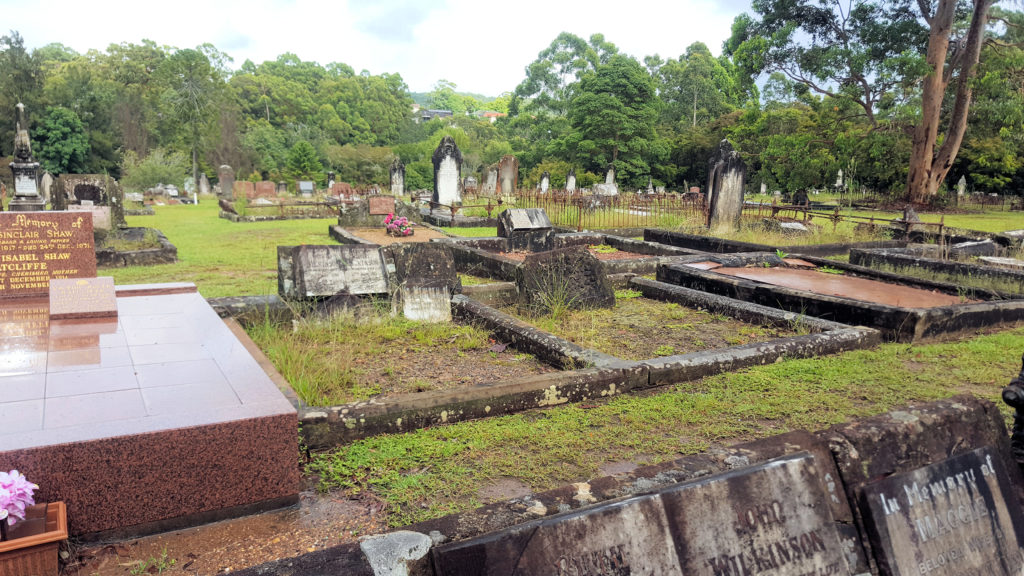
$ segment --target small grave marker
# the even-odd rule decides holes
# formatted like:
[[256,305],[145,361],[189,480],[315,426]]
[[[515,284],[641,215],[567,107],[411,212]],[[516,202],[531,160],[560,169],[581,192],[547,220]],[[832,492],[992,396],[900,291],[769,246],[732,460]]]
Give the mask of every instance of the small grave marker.
[[95,278],[60,279],[51,279],[49,288],[50,318],[54,320],[113,317],[117,317],[117,303],[113,277],[97,277]]
[[387,277],[379,246],[354,245],[334,246],[278,246],[279,292],[284,299],[296,299],[332,296],[341,293],[356,295],[381,294],[388,292]]
[[0,214],[0,298],[48,294],[50,278],[81,278],[94,277],[96,273],[96,261],[91,214],[84,212],[9,212]]
[[512,208],[501,212],[498,216],[497,235],[509,239],[509,249],[515,251],[529,251],[533,252],[546,251],[553,248],[554,240],[554,232],[552,225],[543,208]]
[[876,559],[883,574],[901,576],[926,574],[930,576],[979,575],[1018,575],[1024,568],[1020,550],[1024,542],[1024,519],[1009,472],[994,449],[986,447],[905,473],[893,475],[864,487],[861,493],[861,507]]

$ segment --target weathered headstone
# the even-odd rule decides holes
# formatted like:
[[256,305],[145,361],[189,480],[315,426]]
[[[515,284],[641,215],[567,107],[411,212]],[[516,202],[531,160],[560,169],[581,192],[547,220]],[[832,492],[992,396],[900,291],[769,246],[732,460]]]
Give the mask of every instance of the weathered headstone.
[[14,194],[8,206],[11,211],[36,211],[43,210],[45,206],[45,198],[39,194],[37,187],[37,175],[40,163],[33,161],[27,121],[25,115],[25,106],[19,102],[16,106],[17,115],[14,148],[14,154],[15,160],[9,164],[14,180]]
[[315,183],[311,181],[296,181],[296,188],[302,197],[306,197],[307,198],[312,197],[315,192]]
[[844,184],[843,174],[843,170],[839,169],[837,174],[837,178],[834,186],[838,189],[838,188],[842,188]]
[[93,229],[109,230],[113,227],[112,222],[111,207],[107,206],[97,206],[90,204],[84,205],[69,205],[66,211],[73,212],[88,212],[92,214]]
[[253,182],[247,181],[234,181],[234,187],[233,196],[235,200],[248,199],[252,199],[255,194],[255,186]]
[[516,281],[521,307],[532,314],[547,314],[557,306],[572,309],[607,308],[613,307],[615,303],[614,291],[607,277],[603,264],[584,247],[577,246],[528,255],[516,272]]
[[336,182],[331,189],[331,195],[338,197],[349,197],[353,195],[353,190],[350,184],[346,182]]
[[575,168],[570,168],[570,169],[567,175],[565,188],[567,192],[571,192],[575,191],[576,187],[576,179]]
[[467,176],[463,181],[463,192],[472,194],[477,192],[478,187],[478,183],[475,177],[471,176]]
[[555,232],[550,221],[543,208],[510,208],[498,214],[497,235],[508,239],[509,250],[517,251],[540,252],[550,250],[554,247]]
[[651,177],[649,176],[648,184],[646,190],[647,194],[654,194],[654,190],[653,181]]
[[963,196],[966,191],[966,185],[967,185],[965,176],[962,175],[957,184],[957,190],[958,196]]
[[539,186],[541,193],[547,193],[550,187],[550,174],[548,171],[544,171],[541,176]]
[[326,186],[328,190],[332,187],[335,181],[335,174],[332,170],[327,173],[327,181]]
[[593,187],[593,191],[595,195],[608,196],[613,196],[618,195],[618,190],[617,185],[615,182],[615,169],[613,164],[609,164],[607,170],[605,181],[604,183],[596,184]]
[[498,169],[497,165],[492,165],[485,170],[485,173],[482,179],[483,183],[481,191],[481,195],[493,196],[497,193],[498,181]]
[[453,206],[461,202],[460,179],[462,160],[462,154],[452,137],[445,135],[432,155],[432,160],[434,168],[434,185],[432,201],[445,206]]
[[405,193],[405,167],[400,158],[396,156],[393,161],[389,169],[390,177],[391,194],[394,196],[403,196]]
[[708,186],[709,212],[706,225],[714,232],[729,232],[738,228],[741,219],[746,167],[740,155],[727,140],[722,139],[716,153],[710,160]]
[[55,179],[49,172],[45,172],[40,179],[39,192],[45,201],[51,197],[54,183],[55,183]]
[[202,195],[207,195],[211,193],[211,188],[209,180],[205,172],[200,174],[200,179],[198,192]]
[[1024,544],[1024,520],[1012,478],[1019,478],[1019,472],[1012,476],[994,448],[982,448],[913,471],[893,475],[864,487],[861,493],[861,508],[875,557],[882,575],[903,576],[926,574],[930,576],[991,575],[1005,576],[1021,574],[1024,567],[1021,549]]
[[987,240],[963,242],[955,244],[950,247],[950,255],[954,257],[996,256],[1002,249],[999,245],[990,239],[985,239]]
[[762,195],[766,195],[767,191],[767,187],[766,183],[762,182],[760,185],[760,194]]
[[218,170],[218,181],[219,183],[221,196],[231,199],[234,192],[234,185],[235,181],[233,169],[227,165],[221,165]]
[[369,215],[380,215],[393,214],[395,211],[396,202],[394,196],[389,196],[376,195],[368,197],[369,209]]
[[278,272],[279,294],[286,299],[301,299],[332,296],[344,293],[355,295],[382,294],[387,292],[387,276],[379,247],[371,245],[303,245],[303,246],[278,246]]
[[518,186],[518,179],[519,163],[515,156],[509,155],[502,156],[499,166],[499,174],[500,192],[502,196],[508,196],[514,194]]
[[49,281],[54,278],[83,278],[96,276],[96,260],[91,213],[49,212],[19,213],[12,212],[0,213],[0,298],[47,294]]
[[112,277],[94,277],[96,278],[51,279],[49,287],[49,314],[51,320],[117,317],[117,305],[114,281]]
[[183,188],[186,193],[190,196],[194,194],[197,190],[196,184],[194,180],[190,175],[184,179],[183,184]]
[[398,302],[400,302],[403,315],[408,319],[429,322],[446,322],[451,320],[451,298],[454,293],[461,292],[461,282],[457,273],[451,248],[443,243],[396,243],[384,248],[385,258],[394,266],[395,280],[398,285]]
[[276,184],[272,181],[262,181],[254,183],[254,189],[253,198],[266,198],[268,199],[277,197],[277,189]]

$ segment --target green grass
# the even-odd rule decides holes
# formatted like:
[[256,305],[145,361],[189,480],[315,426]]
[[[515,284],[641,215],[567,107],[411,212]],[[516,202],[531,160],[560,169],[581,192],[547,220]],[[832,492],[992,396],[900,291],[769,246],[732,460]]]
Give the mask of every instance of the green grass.
[[[958,214],[919,213],[919,217],[923,222],[936,223],[942,221],[946,227],[950,227],[991,233],[995,233],[1024,228],[1024,213],[997,210],[982,211]],[[875,211],[842,209],[840,214],[885,219],[902,219],[902,212]],[[930,227],[931,231],[936,231],[938,228]]]
[[1000,390],[1019,369],[1018,354],[1024,346],[1024,327],[955,342],[924,345],[889,344],[873,349],[811,359],[791,360],[669,387],[646,395],[624,395],[610,400],[594,401],[366,439],[314,457],[310,469],[321,475],[320,488],[350,493],[371,492],[386,501],[389,524],[400,526],[480,506],[478,490],[499,478],[515,478],[537,491],[598,476],[601,464],[624,460],[654,463],[704,451],[715,445],[727,445],[797,429],[817,430],[851,419],[879,414],[912,401],[936,400],[966,391],[1001,404]]
[[497,237],[497,231],[496,227],[441,227],[440,229],[446,233],[454,236],[465,237]]
[[233,223],[218,217],[219,209],[215,200],[207,199],[198,205],[155,206],[155,216],[130,216],[126,218],[129,226],[158,228],[178,250],[179,263],[154,266],[102,269],[99,275],[112,275],[117,284],[194,281],[203,297],[275,294],[277,290],[277,245],[335,244],[326,231],[335,219],[298,220],[249,223]]

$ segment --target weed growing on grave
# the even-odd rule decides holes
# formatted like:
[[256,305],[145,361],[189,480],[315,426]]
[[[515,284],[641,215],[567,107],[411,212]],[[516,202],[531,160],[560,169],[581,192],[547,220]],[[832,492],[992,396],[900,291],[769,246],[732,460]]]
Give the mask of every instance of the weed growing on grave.
[[872,263],[871,268],[879,271],[888,272],[919,279],[957,284],[962,290],[969,290],[962,295],[973,298],[973,291],[967,289],[974,289],[1015,294],[1024,294],[1024,281],[1015,280],[1008,278],[976,276],[972,274],[964,274],[960,275],[925,269],[915,266],[897,266],[886,263]]
[[608,254],[615,253],[619,251],[618,249],[612,246],[605,244],[601,244],[599,245],[589,245],[588,248],[590,251],[603,254]]
[[821,272],[829,274],[837,275],[841,275],[845,274],[845,271],[840,269],[828,266],[822,266],[817,269]]
[[170,570],[175,566],[176,560],[168,557],[167,549],[164,547],[159,558],[151,557],[147,560],[139,561],[130,569],[129,573],[134,576],[153,573],[160,574]]
[[625,299],[638,298],[643,296],[643,293],[641,291],[632,289],[620,289],[615,291],[615,296],[617,300],[621,299]]
[[674,347],[669,345],[662,345],[654,350],[654,355],[661,357],[666,356],[670,356],[675,355],[676,351]]

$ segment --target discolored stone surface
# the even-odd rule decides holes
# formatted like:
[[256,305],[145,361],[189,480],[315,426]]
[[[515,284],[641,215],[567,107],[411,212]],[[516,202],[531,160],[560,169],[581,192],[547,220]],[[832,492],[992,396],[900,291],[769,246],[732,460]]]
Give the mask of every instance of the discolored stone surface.
[[985,447],[908,472],[894,475],[864,487],[861,493],[860,505],[879,569],[883,575],[903,576],[925,574],[936,576],[952,575],[1017,575],[1024,567],[1021,551],[1024,540],[1024,517],[1007,468],[995,450]]
[[583,247],[572,247],[533,254],[527,257],[516,273],[516,283],[519,291],[521,305],[530,310],[543,313],[551,310],[553,306],[565,306],[571,309],[606,308],[614,306],[615,300],[614,290],[607,278],[603,264]]
[[369,215],[385,215],[395,212],[395,196],[371,196],[368,198],[369,210]]
[[286,299],[298,299],[328,296],[344,293],[355,295],[384,293],[388,292],[386,271],[379,247],[374,245],[304,246],[278,246],[278,256],[279,294]]
[[50,280],[56,278],[87,278],[96,276],[96,261],[91,213],[53,212],[38,212],[0,213],[0,298],[47,294]]
[[96,278],[64,279],[50,279],[49,299],[50,319],[71,319],[113,317],[117,317],[117,306],[114,282],[113,277],[100,277]]
[[383,249],[386,259],[394,269],[396,282],[399,287],[399,297],[404,315],[409,319],[436,322],[451,321],[451,296],[461,291],[461,281],[456,270],[451,248],[443,243],[416,243],[402,244],[391,245]]
[[519,251],[538,252],[551,250],[554,246],[555,240],[555,233],[544,209],[540,208],[514,209],[506,209],[498,215],[497,234],[500,237],[508,238],[508,249],[512,251]]

